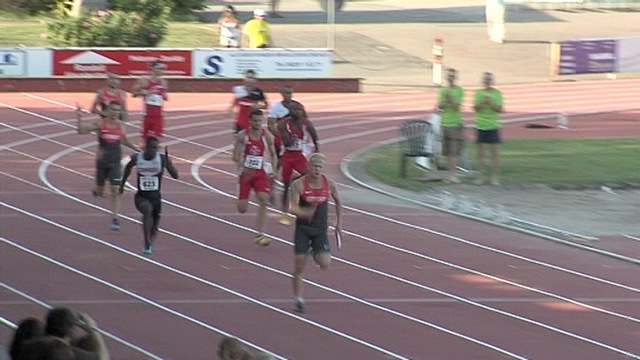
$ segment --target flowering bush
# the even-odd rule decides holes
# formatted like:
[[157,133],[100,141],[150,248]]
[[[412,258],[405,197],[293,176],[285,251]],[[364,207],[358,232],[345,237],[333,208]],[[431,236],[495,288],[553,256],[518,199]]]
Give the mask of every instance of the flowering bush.
[[155,0],[153,1],[130,1],[136,6],[130,6],[127,11],[119,10],[99,10],[91,12],[84,12],[78,17],[72,17],[67,15],[62,6],[55,11],[54,21],[48,25],[50,33],[48,37],[52,44],[56,46],[101,47],[155,47],[166,36],[170,9],[165,0]]

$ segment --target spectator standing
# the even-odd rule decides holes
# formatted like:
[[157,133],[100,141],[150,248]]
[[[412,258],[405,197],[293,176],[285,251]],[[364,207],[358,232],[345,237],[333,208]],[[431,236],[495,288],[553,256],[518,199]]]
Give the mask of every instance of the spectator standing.
[[142,215],[142,224],[144,239],[144,245],[143,252],[147,255],[151,255],[153,250],[153,244],[158,233],[162,202],[161,189],[162,178],[165,167],[174,179],[177,179],[179,175],[177,170],[173,165],[168,153],[168,148],[165,147],[165,154],[158,153],[159,140],[154,137],[149,137],[146,142],[144,151],[132,154],[129,161],[125,167],[122,181],[119,188],[119,193],[123,192],[125,184],[134,166],[137,166],[137,191],[134,200],[136,208]]
[[270,17],[273,18],[282,18],[282,15],[281,15],[277,12],[277,8],[280,1],[278,0],[270,0]]
[[265,19],[267,14],[265,10],[261,9],[256,9],[253,13],[254,18],[246,23],[243,29],[243,48],[263,48],[272,47],[273,43],[270,25]]
[[127,106],[127,93],[119,87],[121,82],[119,75],[109,72],[107,75],[107,84],[105,87],[101,88],[96,91],[96,97],[92,105],[90,112],[94,114],[97,114],[104,118],[107,117],[108,107],[112,101],[118,101],[122,107],[122,111],[119,115],[119,119],[126,122],[129,119]]
[[244,85],[234,87],[234,97],[229,108],[229,113],[233,116],[235,110],[234,134],[249,127],[249,115],[252,109],[264,109],[268,108],[268,103],[263,91],[257,86],[258,83],[255,71],[251,70],[247,70],[245,73]]
[[500,162],[498,145],[501,141],[500,133],[501,121],[501,115],[503,108],[503,99],[501,91],[493,87],[494,83],[494,75],[488,71],[483,74],[483,88],[476,91],[474,95],[475,125],[477,133],[477,159],[478,177],[475,184],[483,184],[485,175],[484,158],[485,146],[489,148],[491,155],[492,168],[491,185],[500,185]]
[[461,111],[464,95],[464,89],[456,84],[457,76],[457,70],[448,68],[447,75],[448,86],[440,89],[438,100],[438,107],[441,112],[441,125],[443,133],[443,152],[447,159],[447,167],[449,174],[448,181],[452,183],[459,183],[460,181],[457,175],[457,166],[464,140],[463,125],[463,121]]
[[77,129],[79,134],[86,134],[94,131],[98,132],[98,150],[96,156],[96,186],[92,192],[94,196],[104,196],[104,189],[107,178],[109,180],[111,191],[111,198],[112,216],[111,229],[115,231],[120,230],[119,216],[121,203],[120,202],[120,195],[117,189],[120,184],[122,171],[121,165],[122,149],[121,145],[125,145],[137,152],[138,147],[131,143],[127,137],[123,124],[118,118],[122,110],[121,104],[117,101],[110,101],[106,118],[100,120],[96,120],[90,123],[83,123],[82,118],[82,110],[79,106],[76,110],[77,124]]
[[164,104],[168,99],[168,85],[167,80],[163,78],[163,74],[166,68],[164,64],[158,61],[150,63],[151,74],[147,77],[143,77],[137,81],[132,90],[134,97],[143,96],[144,106],[143,115],[144,113],[142,136],[144,140],[151,136],[161,139],[164,135],[164,129],[163,108]]
[[[263,128],[262,124],[264,119],[262,109],[253,109],[250,114],[250,127],[239,132],[236,137],[233,155],[233,160],[238,166],[239,180],[237,208],[240,213],[246,213],[248,206],[248,200],[251,189],[255,191],[259,206],[256,221],[256,232],[255,243],[267,247],[271,241],[264,233],[269,197],[272,190],[270,176],[273,167],[277,167],[277,160],[271,133]],[[272,165],[267,163],[267,153],[271,161]]]
[[504,0],[486,0],[486,6],[485,11],[488,34],[491,41],[493,42],[502,44],[504,42],[506,30],[505,21],[506,6]]
[[303,286],[304,272],[307,256],[312,255],[315,262],[321,269],[325,270],[329,268],[331,261],[331,248],[328,236],[328,203],[331,197],[334,201],[336,218],[335,227],[335,232],[341,236],[342,226],[342,201],[335,182],[324,175],[325,156],[319,153],[315,153],[309,156],[309,173],[295,180],[291,185],[291,198],[288,210],[297,217],[294,235],[294,267],[292,283],[295,302],[294,310],[301,312],[305,311],[303,295]]
[[222,14],[218,22],[219,32],[219,38],[220,46],[227,48],[240,48],[241,32],[241,24],[239,19],[233,6],[227,5],[224,9]]

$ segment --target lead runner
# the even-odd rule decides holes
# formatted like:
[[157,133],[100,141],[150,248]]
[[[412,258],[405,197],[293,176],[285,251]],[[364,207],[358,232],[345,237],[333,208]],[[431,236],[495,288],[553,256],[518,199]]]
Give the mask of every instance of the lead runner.
[[305,312],[303,293],[304,270],[307,258],[311,253],[315,262],[324,270],[329,268],[331,261],[331,248],[328,233],[328,201],[332,198],[335,205],[335,214],[336,218],[335,227],[336,234],[340,237],[342,229],[342,201],[335,182],[324,175],[323,171],[326,159],[322,153],[314,153],[309,156],[308,173],[294,181],[291,185],[291,193],[289,207],[289,212],[297,217],[295,226],[294,239],[294,257],[293,290],[295,301],[294,311]]

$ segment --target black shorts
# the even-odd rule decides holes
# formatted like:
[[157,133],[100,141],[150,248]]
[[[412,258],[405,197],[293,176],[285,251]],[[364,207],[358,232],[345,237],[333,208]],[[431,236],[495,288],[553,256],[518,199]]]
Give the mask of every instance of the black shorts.
[[104,186],[108,178],[110,185],[116,186],[120,185],[122,181],[122,170],[120,162],[115,162],[110,164],[106,163],[98,162],[96,166],[96,182],[97,186]]
[[160,197],[147,197],[143,196],[136,192],[134,199],[135,206],[138,211],[142,213],[143,208],[144,204],[149,203],[152,207],[152,217],[157,218],[160,216],[162,208],[162,201]]
[[294,251],[295,255],[308,255],[312,253],[330,252],[331,250],[327,229],[326,227],[322,228],[311,227],[303,225],[296,225],[294,236]]
[[501,139],[499,129],[494,129],[492,130],[477,130],[477,143],[496,144],[500,143]]

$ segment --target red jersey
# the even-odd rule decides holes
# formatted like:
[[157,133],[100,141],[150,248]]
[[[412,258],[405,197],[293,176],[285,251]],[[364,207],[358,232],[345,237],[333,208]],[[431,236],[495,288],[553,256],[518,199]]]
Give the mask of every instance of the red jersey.
[[145,115],[150,116],[162,116],[162,109],[164,102],[164,95],[166,94],[166,90],[161,79],[159,81],[155,82],[148,78],[148,84],[146,88],[147,94],[144,99],[145,107],[144,111]]
[[305,176],[303,180],[303,191],[300,197],[301,202],[304,204],[308,204],[314,206],[319,206],[329,201],[330,195],[329,187],[327,178],[322,174],[322,187],[317,189],[310,186],[309,180],[309,176]]
[[306,140],[305,134],[306,136],[305,126],[306,128],[306,120],[302,119],[299,126],[292,126],[291,119],[292,118],[288,117],[282,120],[285,122],[287,133],[288,131],[291,141],[291,145],[286,147],[286,151],[302,151]]
[[100,93],[101,95],[102,101],[101,105],[103,109],[103,110],[107,108],[111,102],[116,101],[122,103],[122,92],[118,89],[116,89],[116,91],[115,95],[110,93],[108,88],[103,88]]
[[234,102],[238,109],[236,119],[236,123],[239,128],[244,129],[249,129],[249,121],[250,113],[253,107],[256,103],[256,101],[252,100],[247,97],[241,98],[236,98]]
[[101,154],[101,161],[109,163],[119,163],[121,156],[121,142],[124,136],[124,130],[121,123],[119,122],[112,126],[107,119],[102,119],[101,126],[98,136],[99,146]]
[[247,130],[245,134],[243,155],[242,164],[243,168],[248,169],[260,170],[263,169],[265,161],[265,156],[268,147],[264,129],[262,129],[260,135],[259,139],[255,140],[250,137]]
[[316,207],[313,217],[309,220],[301,218],[296,218],[296,225],[303,225],[313,227],[319,229],[326,229],[328,222],[328,202],[330,198],[330,192],[328,180],[323,174],[322,177],[322,187],[317,189],[311,187],[309,181],[309,177],[308,175],[303,178],[303,187],[299,202],[300,206],[305,207],[312,206]]

